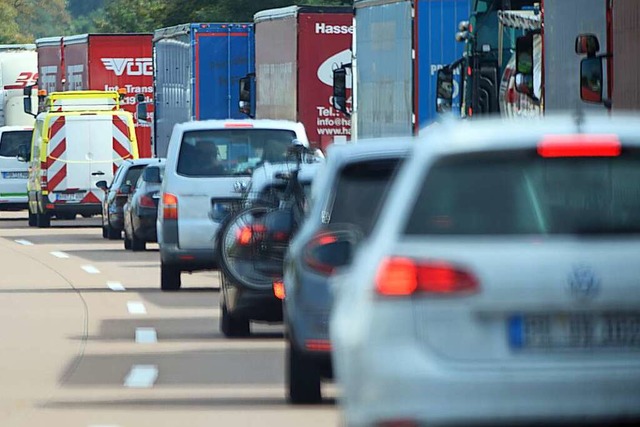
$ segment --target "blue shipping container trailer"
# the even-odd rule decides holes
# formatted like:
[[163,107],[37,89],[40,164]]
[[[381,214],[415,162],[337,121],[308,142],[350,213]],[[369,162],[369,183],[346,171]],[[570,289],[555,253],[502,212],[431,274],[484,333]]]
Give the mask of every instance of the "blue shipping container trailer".
[[[358,138],[411,135],[432,122],[436,117],[435,105],[437,70],[459,58],[463,53],[465,46],[454,39],[460,22],[469,18],[471,0],[355,0],[355,25],[353,74],[354,98],[353,125],[352,134]],[[459,89],[457,85],[455,91],[458,99]]]
[[247,118],[239,110],[239,80],[254,71],[255,57],[255,41],[253,23],[192,23],[156,30],[154,34],[154,87],[155,93],[153,139],[156,157],[166,157],[170,136],[175,124],[195,120],[239,118]]

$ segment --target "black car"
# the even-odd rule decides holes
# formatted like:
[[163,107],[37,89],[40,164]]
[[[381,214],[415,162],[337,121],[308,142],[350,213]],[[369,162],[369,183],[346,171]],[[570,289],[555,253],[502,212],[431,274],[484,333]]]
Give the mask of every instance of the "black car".
[[131,189],[137,181],[145,167],[149,164],[158,161],[154,159],[144,158],[146,159],[124,160],[115,174],[112,182],[109,186],[105,180],[96,182],[96,186],[105,192],[105,196],[102,203],[102,223],[103,237],[111,240],[120,239],[124,224],[123,207],[127,200],[128,194],[122,190]]
[[125,249],[130,249],[134,251],[145,251],[147,242],[157,242],[157,229],[156,224],[158,207],[162,178],[164,171],[164,159],[156,159],[156,162],[145,167],[143,172],[138,181],[133,189],[124,188],[124,190],[130,190],[127,202],[124,206],[124,245]]

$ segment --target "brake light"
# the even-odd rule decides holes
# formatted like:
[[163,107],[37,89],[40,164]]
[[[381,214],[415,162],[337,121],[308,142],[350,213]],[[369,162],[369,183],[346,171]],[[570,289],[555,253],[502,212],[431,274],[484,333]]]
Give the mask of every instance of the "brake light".
[[305,341],[305,348],[310,351],[314,351],[327,352],[331,351],[332,347],[329,340],[317,339],[310,339]]
[[224,126],[226,128],[253,128],[253,124],[249,123],[235,122],[233,123],[225,123]]
[[274,281],[273,284],[273,290],[275,297],[281,300],[284,300],[286,294],[285,292],[284,283],[281,281]]
[[267,230],[263,224],[253,224],[251,225],[245,226],[239,229],[236,233],[236,239],[239,244],[244,246],[249,245],[254,237],[254,235],[263,233]]
[[408,296],[418,293],[436,295],[453,295],[473,293],[479,291],[479,283],[475,276],[459,267],[445,261],[432,260],[426,261],[417,261],[411,258],[399,257],[392,257],[383,261],[378,271],[376,279],[376,290],[378,294],[386,296]]
[[155,208],[155,204],[152,198],[147,195],[144,195],[140,197],[139,204],[141,207],[154,208]]
[[621,155],[621,144],[617,135],[609,134],[578,134],[576,135],[566,134],[564,135],[547,135],[540,141],[537,147],[537,151],[540,156],[547,158],[570,157],[615,157]]
[[178,220],[178,201],[177,196],[170,193],[163,193],[163,219],[171,219]]

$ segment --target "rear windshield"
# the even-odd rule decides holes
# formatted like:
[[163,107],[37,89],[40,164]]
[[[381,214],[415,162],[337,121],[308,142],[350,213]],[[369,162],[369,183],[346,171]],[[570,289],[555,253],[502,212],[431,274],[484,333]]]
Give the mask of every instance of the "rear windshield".
[[624,153],[619,157],[583,158],[542,158],[528,151],[508,154],[458,157],[445,159],[436,164],[426,176],[406,229],[406,234],[473,235],[617,233],[640,233],[640,156],[636,153]]
[[0,156],[5,157],[14,157],[18,156],[20,147],[23,146],[30,147],[31,143],[32,131],[11,131],[3,132],[0,139]]
[[386,189],[400,162],[399,158],[365,161],[349,165],[341,170],[335,189],[333,203],[330,213],[329,223],[345,223],[357,226],[365,235],[369,234],[376,220],[381,203],[386,193]]
[[133,166],[128,169],[126,175],[124,179],[123,185],[130,185],[135,186],[144,169],[146,165],[140,165],[136,166]]
[[199,177],[228,176],[235,175],[250,175],[255,168],[265,162],[275,163],[287,161],[287,151],[296,137],[294,131],[274,129],[221,129],[217,130],[191,131],[184,134],[178,158],[177,172],[181,175]]

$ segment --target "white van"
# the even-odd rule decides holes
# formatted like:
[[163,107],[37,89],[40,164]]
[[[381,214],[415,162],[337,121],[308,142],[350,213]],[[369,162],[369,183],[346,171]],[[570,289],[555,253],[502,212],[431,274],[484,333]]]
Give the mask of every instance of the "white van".
[[30,147],[33,128],[22,126],[2,126],[0,129],[0,210],[17,210],[26,209],[28,200],[27,193],[28,168],[26,163],[18,159],[18,156]]
[[216,236],[220,223],[213,221],[209,216],[210,211],[238,202],[242,196],[238,189],[247,187],[253,170],[265,162],[275,163],[287,161],[287,149],[297,140],[307,147],[308,142],[304,126],[300,123],[282,120],[211,120],[182,123],[175,126],[169,144],[158,214],[157,230],[161,256],[161,290],[178,290],[181,285],[180,276],[182,271],[196,271],[216,268],[215,254]]
[[132,114],[120,109],[118,92],[88,91],[53,92],[47,99],[45,111],[37,115],[33,134],[28,185],[29,209],[29,226],[49,227],[52,214],[61,219],[74,218],[77,214],[96,215],[102,212],[103,193],[95,184],[101,180],[111,181],[114,172],[125,159],[138,159],[137,143]]

